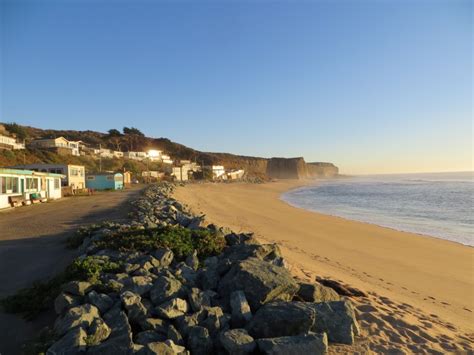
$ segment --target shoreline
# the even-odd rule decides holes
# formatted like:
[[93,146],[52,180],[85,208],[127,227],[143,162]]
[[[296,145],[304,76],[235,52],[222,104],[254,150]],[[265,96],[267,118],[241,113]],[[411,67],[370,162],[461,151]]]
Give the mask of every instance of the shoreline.
[[278,181],[259,185],[242,183],[224,184],[187,185],[176,190],[175,197],[189,206],[193,212],[205,214],[207,222],[229,227],[237,232],[244,231],[254,232],[257,238],[268,243],[278,243],[295,273],[314,280],[316,276],[331,278],[358,288],[369,293],[372,303],[381,301],[381,307],[399,307],[398,313],[407,304],[415,310],[416,315],[406,315],[428,333],[429,327],[423,328],[423,318],[435,317],[429,321],[433,324],[440,320],[440,334],[454,334],[453,331],[472,334],[474,330],[473,304],[474,284],[472,273],[473,248],[462,244],[433,237],[395,230],[390,228],[328,215],[292,206],[280,198],[281,193],[318,183],[312,180]]
[[463,243],[443,238],[443,237],[413,231],[398,229],[394,227],[382,225],[377,223],[354,219],[342,216],[332,214],[324,212],[304,208],[290,202],[284,199],[283,195],[290,192],[306,188],[307,187],[314,186],[317,184],[307,184],[309,185],[298,186],[300,187],[291,188],[287,191],[283,191],[280,195],[279,200],[291,207],[318,214],[353,222],[361,223],[391,230],[395,232],[407,233],[414,234],[415,236],[433,239],[440,240],[458,245],[465,246],[465,247],[474,248],[474,245],[463,244]]

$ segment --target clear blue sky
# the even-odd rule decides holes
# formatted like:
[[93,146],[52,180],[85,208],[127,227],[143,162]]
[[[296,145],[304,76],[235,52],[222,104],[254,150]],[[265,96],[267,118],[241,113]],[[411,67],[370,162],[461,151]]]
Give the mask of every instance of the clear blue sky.
[[395,1],[210,1],[43,1],[1,0],[1,121],[16,122],[44,128],[105,130],[133,125],[150,136],[165,137],[204,151],[220,151],[259,156],[304,156],[307,161],[333,161],[346,173],[357,173],[472,170],[472,39],[472,2],[455,0]]

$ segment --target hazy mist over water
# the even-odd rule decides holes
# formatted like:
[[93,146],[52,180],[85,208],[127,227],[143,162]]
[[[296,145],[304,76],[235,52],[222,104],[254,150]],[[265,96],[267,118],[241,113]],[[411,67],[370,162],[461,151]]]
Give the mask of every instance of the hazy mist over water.
[[282,195],[282,199],[294,206],[322,213],[359,221],[371,223],[404,231],[428,235],[468,245],[474,246],[474,187],[473,172],[461,172],[457,173],[433,173],[362,176],[344,179],[320,181],[317,186],[310,186],[290,191]]

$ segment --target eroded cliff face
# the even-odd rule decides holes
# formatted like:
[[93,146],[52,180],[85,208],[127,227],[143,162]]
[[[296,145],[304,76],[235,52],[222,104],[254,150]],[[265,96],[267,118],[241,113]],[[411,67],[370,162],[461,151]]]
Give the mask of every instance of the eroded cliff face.
[[272,158],[268,160],[266,174],[269,178],[286,179],[323,178],[335,177],[338,173],[338,169],[334,164],[330,163],[317,162],[313,163],[306,163],[303,157],[299,157],[297,158]]

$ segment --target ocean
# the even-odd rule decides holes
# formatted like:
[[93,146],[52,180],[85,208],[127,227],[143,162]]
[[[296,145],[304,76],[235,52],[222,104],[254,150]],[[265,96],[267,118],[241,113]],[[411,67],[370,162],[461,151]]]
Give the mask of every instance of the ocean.
[[374,224],[399,230],[435,237],[460,243],[465,245],[474,246],[474,172],[461,172],[459,173],[435,173],[362,176],[318,181],[317,185],[292,190],[282,195],[283,200],[294,206],[321,213]]

